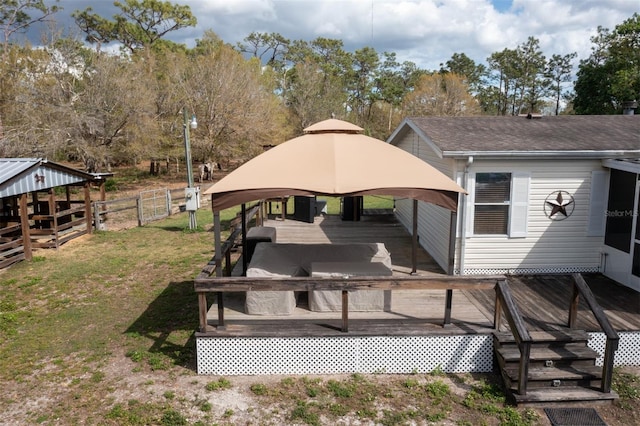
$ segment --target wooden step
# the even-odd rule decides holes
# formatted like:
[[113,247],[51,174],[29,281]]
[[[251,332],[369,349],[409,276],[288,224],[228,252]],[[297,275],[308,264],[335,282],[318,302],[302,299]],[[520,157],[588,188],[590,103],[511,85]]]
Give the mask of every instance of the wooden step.
[[[530,353],[530,368],[534,368],[538,366],[544,366],[547,361],[552,362],[551,366],[566,365],[570,364],[575,365],[595,365],[595,359],[599,357],[599,353],[587,347],[573,348],[565,348],[561,347],[553,348],[546,348],[532,347]],[[503,347],[496,350],[501,367],[507,367],[509,363],[519,363],[520,359],[520,350],[516,347]]]
[[[527,388],[554,387],[574,387],[578,386],[587,387],[596,387],[600,386],[602,375],[602,368],[595,366],[586,366],[581,368],[569,367],[544,367],[530,368],[528,372]],[[506,368],[505,367],[503,377],[508,387],[517,387],[518,379],[518,368],[515,366]]]
[[580,387],[561,387],[559,388],[541,388],[531,389],[527,391],[526,395],[522,395],[518,394],[516,389],[510,389],[508,397],[514,403],[519,406],[532,406],[543,405],[546,407],[557,405],[565,406],[570,404],[587,403],[590,405],[601,403],[610,403],[619,398],[618,394],[614,392],[607,393],[603,393],[598,390]]
[[[532,361],[558,360],[586,360],[591,359],[595,360],[599,355],[599,353],[587,347],[571,349],[559,348],[538,348],[532,347],[530,353],[529,359]],[[520,350],[516,347],[505,347],[497,350],[506,362],[520,362]]]
[[[564,329],[566,330],[548,331],[533,331],[529,333],[532,339],[535,344],[572,343],[582,342],[587,343],[590,337],[586,331],[573,329]],[[511,332],[494,332],[493,334],[495,338],[501,345],[516,344],[515,338]]]

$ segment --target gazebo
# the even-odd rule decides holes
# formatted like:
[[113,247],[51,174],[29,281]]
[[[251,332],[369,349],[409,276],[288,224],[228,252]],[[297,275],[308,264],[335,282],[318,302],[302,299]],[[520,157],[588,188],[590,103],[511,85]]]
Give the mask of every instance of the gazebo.
[[[367,195],[388,195],[414,199],[414,229],[417,225],[417,201],[425,201],[451,210],[451,223],[455,225],[458,196],[465,193],[463,188],[439,171],[414,155],[380,140],[364,135],[361,127],[341,120],[329,119],[304,128],[304,135],[285,142],[252,159],[206,190],[203,195],[210,195],[214,217],[216,265],[220,265],[220,252],[221,246],[219,210],[256,200],[301,195],[318,195],[347,197]],[[414,251],[417,250],[417,239],[414,243]],[[247,238],[243,233],[243,244]]]

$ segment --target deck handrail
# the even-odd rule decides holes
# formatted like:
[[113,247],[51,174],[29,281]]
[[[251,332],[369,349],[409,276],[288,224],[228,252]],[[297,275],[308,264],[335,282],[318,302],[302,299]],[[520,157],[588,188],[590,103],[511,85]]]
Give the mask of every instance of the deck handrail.
[[572,275],[573,281],[573,292],[570,304],[568,323],[568,328],[575,328],[577,320],[579,297],[582,296],[593,314],[600,327],[606,335],[606,340],[601,383],[601,392],[606,393],[610,393],[612,380],[615,352],[618,348],[619,342],[619,335],[612,326],[602,307],[598,304],[593,294],[588,285],[580,273],[576,273]]
[[[204,276],[201,274],[194,281],[194,288],[199,297],[200,319],[200,332],[206,333],[208,329],[206,294],[214,292],[218,298],[218,329],[225,329],[222,299],[222,294],[226,292],[249,291],[293,291],[336,290],[342,292],[342,326],[341,331],[348,332],[349,326],[348,292],[355,290],[422,290],[426,289],[449,290],[457,289],[468,290],[484,290],[494,288],[496,280],[505,278],[501,276],[396,276],[391,277],[371,276],[353,276],[348,278],[330,277],[235,277]],[[445,309],[445,319],[443,326],[447,325],[447,314]]]
[[[220,259],[224,259],[223,263],[220,265],[224,272],[227,276],[231,275],[232,270],[231,251],[235,245],[238,238],[252,219],[262,208],[262,204],[258,203],[245,212],[244,216],[244,226],[234,226],[232,231],[227,239],[221,246],[221,255]],[[201,331],[206,331],[208,304],[205,293],[199,292],[198,295],[200,326]],[[215,252],[214,255],[207,264],[202,269],[196,278],[196,280],[204,279],[215,274],[217,266],[217,255]],[[221,324],[224,324],[224,309],[222,293],[217,292],[218,306],[218,314]]]
[[506,280],[499,280],[495,287],[496,295],[496,299],[494,315],[494,329],[499,332],[502,312],[504,312],[507,321],[520,351],[520,357],[518,377],[518,393],[525,396],[527,391],[528,375],[532,339],[527,329],[521,314],[514,300],[510,289]]

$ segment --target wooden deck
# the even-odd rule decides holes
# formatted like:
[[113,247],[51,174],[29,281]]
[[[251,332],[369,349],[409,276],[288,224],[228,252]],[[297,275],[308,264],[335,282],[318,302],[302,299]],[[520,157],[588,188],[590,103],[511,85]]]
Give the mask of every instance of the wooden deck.
[[[490,290],[454,290],[450,325],[443,327],[442,323],[445,307],[445,290],[395,290],[390,292],[389,309],[383,312],[349,312],[349,335],[487,334],[491,332],[494,313],[495,293]],[[277,243],[384,243],[391,254],[394,276],[409,276],[411,271],[411,236],[392,214],[363,215],[359,222],[343,221],[337,215],[318,216],[312,224],[289,219],[283,220],[276,213],[263,224],[277,228]],[[341,312],[322,313],[312,312],[307,308],[305,294],[301,296],[292,316],[258,316],[244,314],[244,293],[224,293],[226,327],[206,333],[211,336],[227,337],[238,336],[336,336],[345,335],[340,330]],[[571,289],[570,276],[546,275],[509,277],[509,284],[530,330],[549,330],[563,327],[567,322]],[[598,274],[584,276],[617,331],[640,330],[640,294],[624,287]],[[423,276],[441,276],[445,273],[424,250],[418,249],[417,274]],[[592,316],[581,303],[577,326],[587,330],[599,330]],[[209,309],[207,318],[210,325],[217,323],[217,304]]]

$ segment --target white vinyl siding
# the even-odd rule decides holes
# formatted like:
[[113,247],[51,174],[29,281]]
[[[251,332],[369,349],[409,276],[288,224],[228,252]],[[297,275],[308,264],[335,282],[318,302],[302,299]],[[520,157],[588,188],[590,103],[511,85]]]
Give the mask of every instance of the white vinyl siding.
[[[490,172],[511,169],[514,175],[522,177],[529,175],[529,188],[526,233],[515,233],[524,237],[510,238],[506,235],[486,236],[472,236],[466,240],[464,258],[465,273],[517,272],[556,272],[589,271],[597,270],[600,265],[600,253],[602,249],[602,237],[587,236],[587,231],[590,212],[590,202],[592,171],[601,169],[601,161],[591,160],[561,160],[527,161],[512,160],[496,161],[480,161],[476,160],[473,165],[475,172]],[[544,212],[544,203],[548,195],[557,190],[566,191],[574,197],[575,208],[571,216],[561,221],[550,220]]]
[[[432,257],[445,272],[448,267],[450,215],[450,211],[429,203],[418,202],[418,227],[419,243]],[[454,179],[454,160],[440,158],[414,132],[408,132],[406,136],[398,143],[398,147],[417,156],[448,176]],[[413,199],[396,199],[396,217],[411,234],[413,223]]]

